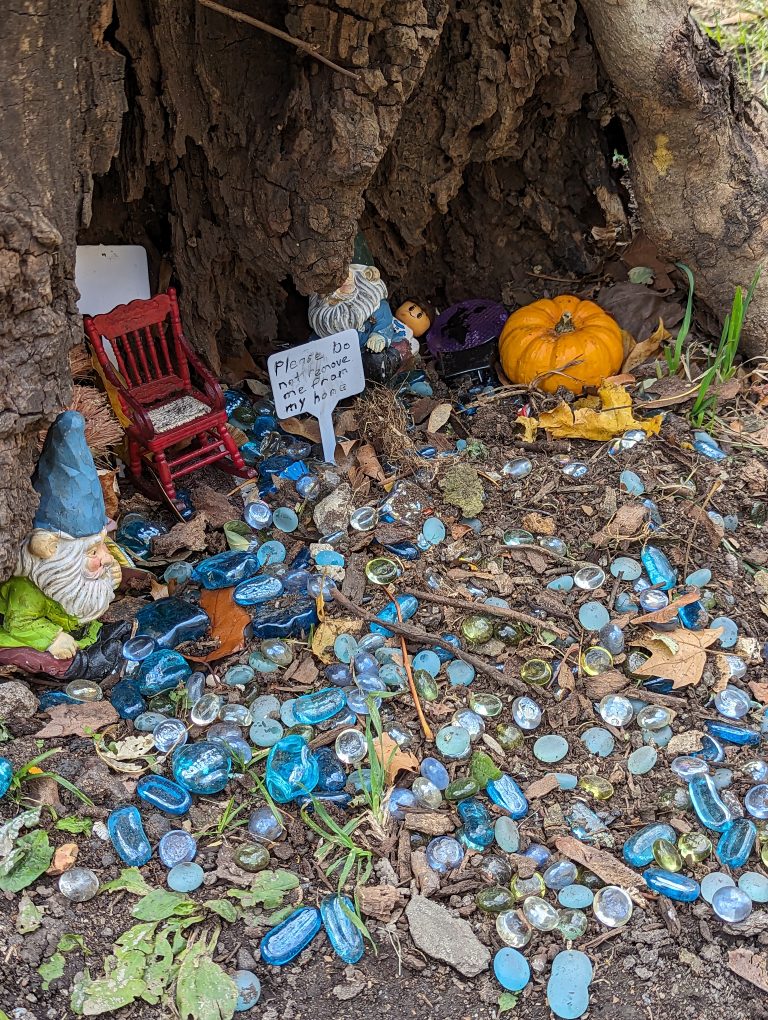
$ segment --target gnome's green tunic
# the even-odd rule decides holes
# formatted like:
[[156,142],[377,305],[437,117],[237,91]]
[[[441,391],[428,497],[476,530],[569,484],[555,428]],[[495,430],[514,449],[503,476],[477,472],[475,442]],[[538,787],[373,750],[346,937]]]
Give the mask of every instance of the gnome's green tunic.
[[81,649],[94,643],[102,625],[96,620],[85,626],[75,617],[67,614],[60,604],[47,596],[30,580],[24,577],[13,577],[0,586],[0,614],[4,617],[0,629],[0,647],[28,647],[45,652],[57,635],[63,630],[72,635]]

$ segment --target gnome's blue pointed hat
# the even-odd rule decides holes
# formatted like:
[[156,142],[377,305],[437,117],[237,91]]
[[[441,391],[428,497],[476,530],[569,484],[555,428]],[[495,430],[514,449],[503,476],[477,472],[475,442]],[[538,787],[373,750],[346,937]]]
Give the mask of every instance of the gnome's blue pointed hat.
[[32,478],[32,483],[41,498],[34,520],[34,527],[54,532],[64,532],[75,539],[98,534],[108,524],[103,495],[94,461],[85,438],[85,418],[77,411],[65,411],[58,416],[48,430],[42,452]]

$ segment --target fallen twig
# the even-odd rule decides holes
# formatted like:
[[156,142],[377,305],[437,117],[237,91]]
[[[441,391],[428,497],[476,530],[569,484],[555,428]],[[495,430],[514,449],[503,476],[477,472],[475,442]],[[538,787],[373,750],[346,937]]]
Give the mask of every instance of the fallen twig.
[[251,16],[224,6],[211,0],[197,0],[201,5],[219,13],[224,14],[237,21],[250,25],[289,43],[298,49],[309,54],[320,62],[340,73],[355,80],[361,80],[359,75],[337,64],[319,53],[316,46],[299,39],[279,29]]
[[[434,741],[434,734],[424,714],[416,684],[406,644],[405,638],[400,634],[400,642],[403,659],[403,664],[405,669],[410,690],[414,703],[421,728],[426,739],[430,741]],[[396,597],[393,598],[397,614],[399,624],[403,624],[401,609]]]
[[406,588],[405,593],[410,594],[419,599],[431,602],[458,610],[515,620],[539,628],[546,626],[547,629],[563,637],[568,637],[567,632],[544,620],[523,612],[491,604],[470,602],[472,601],[437,594],[432,592]]

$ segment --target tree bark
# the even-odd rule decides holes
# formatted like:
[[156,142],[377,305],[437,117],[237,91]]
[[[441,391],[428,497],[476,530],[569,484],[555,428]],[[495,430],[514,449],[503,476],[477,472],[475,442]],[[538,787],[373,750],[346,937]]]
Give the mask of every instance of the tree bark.
[[115,152],[125,100],[122,88],[123,62],[102,40],[104,25],[109,23],[111,5],[92,0],[31,0],[4,7],[0,37],[0,120],[3,136],[0,151],[0,388],[3,394],[0,416],[0,574],[6,574],[15,561],[18,541],[29,526],[37,500],[29,480],[37,452],[37,434],[65,404],[72,391],[66,354],[81,334],[74,282],[75,235],[78,227],[89,222],[93,173],[106,173]]
[[[683,261],[695,271],[697,292],[721,317],[730,306],[736,285],[746,286],[768,254],[768,119],[761,104],[744,102],[729,58],[705,38],[689,14],[687,0],[581,0],[603,65],[621,101],[620,111],[631,152],[631,176],[644,230],[666,257]],[[745,351],[752,355],[766,354],[768,331],[768,289],[764,280],[752,303],[743,336]]]

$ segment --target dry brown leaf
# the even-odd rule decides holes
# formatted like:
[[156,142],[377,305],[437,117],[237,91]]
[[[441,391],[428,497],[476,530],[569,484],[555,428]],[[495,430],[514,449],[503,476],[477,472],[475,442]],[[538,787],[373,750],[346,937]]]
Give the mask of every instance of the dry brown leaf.
[[553,773],[549,773],[544,776],[534,781],[525,788],[525,795],[528,800],[535,800],[547,795],[559,787],[557,776]]
[[430,413],[427,427],[427,431],[431,433],[437,433],[448,421],[452,412],[452,405],[448,401],[437,405]]
[[[625,675],[616,670],[611,670],[592,677],[585,677],[584,682],[584,689],[589,698],[594,701],[598,701],[606,695],[618,693],[627,687],[628,681]],[[564,670],[567,675],[571,670]]]
[[755,700],[759,701],[760,703],[768,705],[768,683],[763,683],[756,681],[749,681],[748,685],[754,696]]
[[615,884],[628,889],[640,887],[645,884],[643,877],[639,874],[620,862],[613,854],[588,845],[571,836],[560,836],[555,839],[555,845],[560,853],[594,873],[607,884]]
[[364,474],[373,480],[381,482],[385,480],[386,475],[380,463],[373,447],[369,444],[363,444],[356,451],[356,457],[359,465]]
[[212,662],[240,651],[245,647],[244,631],[251,619],[245,608],[235,603],[232,597],[234,589],[230,587],[216,590],[203,589],[200,598],[200,606],[208,615],[211,621],[210,636],[219,640],[219,647],[203,656],[196,656],[183,653],[188,660],[194,662]]
[[306,655],[305,657],[295,660],[293,664],[287,668],[283,674],[283,679],[286,681],[290,680],[292,684],[310,687],[314,682],[319,674],[319,670],[310,656]]
[[118,722],[118,714],[108,700],[77,704],[61,704],[46,710],[51,720],[34,736],[41,739],[58,738],[64,736],[84,736]]
[[289,434],[301,437],[313,443],[319,443],[321,439],[318,420],[310,415],[303,418],[291,417],[281,420],[280,425],[281,429]]
[[524,529],[528,530],[537,535],[553,535],[555,531],[555,523],[552,517],[535,512],[531,512],[522,516],[521,525]]
[[753,953],[748,949],[740,948],[729,951],[727,959],[727,966],[734,973],[748,981],[763,991],[768,993],[768,961],[764,953]]
[[151,597],[154,601],[168,597],[169,593],[169,588],[167,584],[163,584],[157,581],[153,575],[150,580],[150,593]]
[[652,334],[645,340],[637,342],[625,358],[622,368],[622,373],[630,373],[638,366],[651,359],[659,350],[663,342],[671,338],[671,334],[667,331],[661,318],[659,318],[658,326]]
[[593,535],[590,541],[596,547],[608,546],[619,542],[631,540],[639,537],[644,533],[648,512],[647,508],[638,503],[629,503],[621,506],[614,517],[601,529]]
[[418,773],[420,766],[419,760],[413,753],[402,750],[396,742],[385,731],[374,742],[374,751],[385,771],[385,780],[386,786],[392,785],[398,773],[402,771],[414,772]]
[[632,625],[646,624],[665,623],[669,622],[676,618],[678,613],[679,608],[697,601],[701,597],[701,593],[697,589],[681,596],[662,609],[631,619]]
[[79,848],[77,844],[73,843],[64,843],[55,850],[51,865],[47,870],[46,874],[54,876],[60,875],[69,870],[74,866],[78,856]]
[[326,620],[317,627],[314,632],[311,647],[312,653],[327,665],[337,660],[332,649],[337,637],[343,633],[358,634],[362,626],[362,620],[351,618],[336,618],[332,620]]
[[707,629],[699,631],[693,631],[679,628],[673,631],[661,633],[650,632],[634,641],[649,650],[652,656],[636,669],[636,673],[641,676],[658,677],[671,680],[675,689],[699,683],[706,664],[706,650],[717,641],[722,632],[722,628]]
[[204,513],[210,525],[214,528],[221,528],[226,523],[240,516],[240,511],[236,510],[226,495],[201,482],[191,483],[192,502],[197,509],[198,513]]

